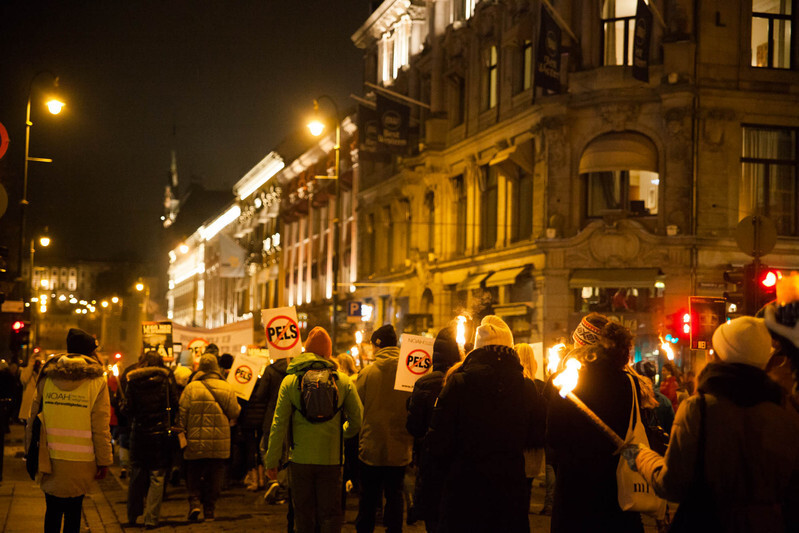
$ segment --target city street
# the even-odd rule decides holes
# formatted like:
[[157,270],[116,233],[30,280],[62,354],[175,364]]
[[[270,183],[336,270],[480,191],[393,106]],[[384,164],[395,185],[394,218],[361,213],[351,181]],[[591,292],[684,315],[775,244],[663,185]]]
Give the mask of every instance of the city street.
[[[268,506],[263,499],[263,491],[257,493],[249,492],[243,487],[232,487],[224,492],[217,508],[217,519],[213,522],[190,523],[186,520],[187,506],[185,489],[181,486],[177,488],[169,486],[161,512],[161,526],[156,531],[172,532],[256,531],[279,532],[285,531],[286,504]],[[42,493],[36,484],[28,478],[23,461],[15,455],[22,451],[22,426],[14,425],[6,441],[3,480],[0,484],[0,533],[38,533],[42,531],[45,503]],[[127,482],[119,479],[119,466],[112,468],[108,477],[97,484],[96,489],[84,499],[83,512],[83,531],[116,533],[142,530],[140,519],[138,527],[125,527],[126,515],[125,511]],[[353,533],[355,529],[353,524],[357,511],[357,499],[349,497],[344,532]],[[549,518],[530,513],[531,532],[549,531]],[[537,512],[541,507],[543,499],[543,490],[537,480],[533,492],[532,511]],[[410,526],[405,526],[404,531],[411,533],[424,533],[424,525],[420,522]],[[647,528],[648,532],[654,533],[654,528]]]

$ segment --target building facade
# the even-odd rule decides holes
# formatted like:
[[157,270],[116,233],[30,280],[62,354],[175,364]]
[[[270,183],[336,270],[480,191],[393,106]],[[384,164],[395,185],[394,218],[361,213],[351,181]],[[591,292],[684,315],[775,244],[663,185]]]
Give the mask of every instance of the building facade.
[[752,260],[735,245],[735,229],[740,219],[752,214],[769,216],[777,226],[778,244],[763,260],[771,266],[788,270],[799,267],[797,207],[798,48],[790,30],[798,17],[790,1],[738,0],[713,5],[685,0],[649,0],[653,16],[647,83],[632,77],[636,0],[552,1],[561,32],[561,59],[559,92],[535,87],[542,3],[537,0],[444,0],[431,3],[408,0],[385,0],[353,36],[354,43],[365,51],[364,78],[390,97],[389,90],[422,102],[410,108],[419,128],[419,147],[405,156],[362,169],[358,203],[360,253],[357,290],[353,297],[375,307],[374,326],[391,322],[408,332],[434,331],[459,314],[499,314],[509,322],[518,340],[550,346],[572,331],[582,315],[594,310],[616,317],[636,335],[636,358],[656,356],[672,315],[688,308],[689,295],[723,296],[725,270]]

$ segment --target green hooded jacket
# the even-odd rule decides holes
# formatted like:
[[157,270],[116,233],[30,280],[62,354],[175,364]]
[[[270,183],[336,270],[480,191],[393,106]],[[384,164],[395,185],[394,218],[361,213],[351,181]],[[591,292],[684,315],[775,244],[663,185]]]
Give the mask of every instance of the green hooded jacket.
[[312,423],[305,419],[300,411],[300,381],[302,376],[312,365],[321,363],[332,369],[337,368],[333,363],[311,353],[303,353],[289,364],[286,376],[281,383],[274,416],[269,435],[265,464],[266,468],[275,468],[279,466],[283,445],[291,423],[293,440],[289,455],[289,461],[300,464],[339,465],[343,459],[340,425],[344,424],[344,440],[357,435],[361,428],[363,407],[351,379],[346,374],[337,371],[340,411],[333,419],[322,423]]

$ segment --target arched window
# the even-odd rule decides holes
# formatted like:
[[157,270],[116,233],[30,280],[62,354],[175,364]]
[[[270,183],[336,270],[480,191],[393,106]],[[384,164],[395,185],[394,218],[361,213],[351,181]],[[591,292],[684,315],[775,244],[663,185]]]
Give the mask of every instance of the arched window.
[[586,189],[586,217],[599,217],[614,213],[625,212],[634,216],[656,215],[658,211],[660,178],[658,172],[658,162],[657,149],[652,141],[642,134],[633,132],[607,133],[595,139],[587,146],[580,159],[579,172],[585,177]]

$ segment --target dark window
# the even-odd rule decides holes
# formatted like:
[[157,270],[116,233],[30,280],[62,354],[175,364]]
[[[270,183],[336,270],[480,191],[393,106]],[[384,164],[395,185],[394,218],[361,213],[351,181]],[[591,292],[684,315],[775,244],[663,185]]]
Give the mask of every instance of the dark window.
[[367,228],[368,242],[368,248],[366,251],[366,270],[365,274],[368,275],[375,273],[376,265],[376,238],[375,215],[371,213],[368,216]]
[[619,287],[610,288],[604,287],[583,287],[574,289],[575,304],[574,311],[582,313],[594,312],[609,313],[623,313],[652,312],[663,307],[663,294],[662,289]]
[[786,69],[791,68],[791,54],[792,4],[794,0],[752,0],[751,54],[751,65],[755,67],[781,68]]
[[465,119],[466,107],[466,84],[464,78],[457,76],[453,76],[452,80],[451,89],[453,97],[450,105],[452,126],[462,125]]
[[480,218],[480,249],[483,250],[496,247],[497,235],[498,207],[498,173],[495,167],[486,165],[482,169],[484,183],[481,191]]
[[383,220],[386,239],[386,249],[384,270],[391,270],[394,265],[394,231],[391,210],[390,205],[383,208]]
[[427,231],[427,250],[431,253],[435,251],[435,194],[430,190],[425,197],[425,207],[428,214]]
[[498,54],[497,47],[493,45],[484,50],[484,76],[483,83],[482,106],[484,110],[490,109],[496,107],[498,96]]
[[797,155],[797,129],[756,126],[743,126],[742,175],[741,206],[747,211],[770,217],[774,222],[780,235],[797,235],[797,190],[796,181],[798,160]]
[[633,36],[637,0],[604,0],[601,16],[602,29],[601,36],[602,41],[601,46],[603,52],[602,65],[622,65],[626,66],[632,64]]
[[533,175],[523,171],[514,184],[514,189],[511,201],[513,208],[511,241],[514,242],[530,238],[532,234],[533,192]]
[[465,252],[466,248],[467,230],[467,215],[468,201],[467,192],[463,174],[452,178],[452,185],[454,190],[456,202],[455,208],[456,210],[456,251],[461,254]]
[[657,173],[637,170],[615,170],[611,171],[593,172],[586,174],[587,194],[587,217],[598,217],[621,211],[626,211],[635,216],[655,215],[658,211],[659,178]]

